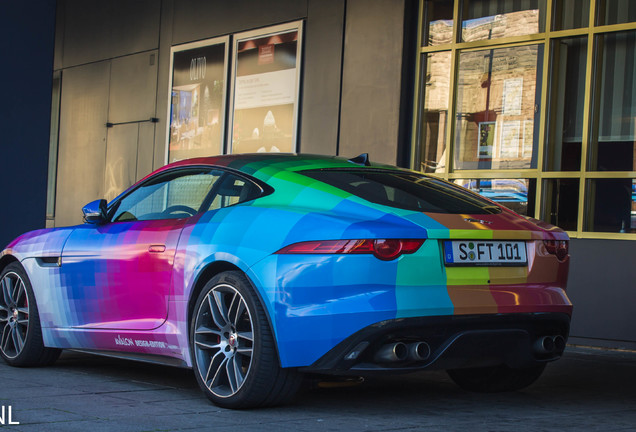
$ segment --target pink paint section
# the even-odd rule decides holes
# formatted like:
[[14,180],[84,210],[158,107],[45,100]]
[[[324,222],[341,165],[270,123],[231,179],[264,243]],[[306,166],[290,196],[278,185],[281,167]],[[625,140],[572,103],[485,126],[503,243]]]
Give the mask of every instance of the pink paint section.
[[572,305],[564,290],[557,286],[546,284],[542,285],[534,284],[519,284],[512,287],[502,286],[491,286],[490,289],[491,294],[497,305],[497,313],[558,312],[572,315]]

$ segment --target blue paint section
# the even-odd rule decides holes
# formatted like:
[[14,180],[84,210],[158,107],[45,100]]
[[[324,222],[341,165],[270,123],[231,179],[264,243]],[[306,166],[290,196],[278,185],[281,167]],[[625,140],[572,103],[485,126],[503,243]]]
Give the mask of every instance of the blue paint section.
[[274,255],[260,262],[250,270],[254,273],[272,275],[261,281],[264,296],[273,306],[273,322],[278,343],[281,362],[284,367],[302,366],[311,364],[348,336],[367,326],[383,320],[395,318],[395,281],[397,266],[395,262],[382,262],[370,255],[335,256],[331,255]]

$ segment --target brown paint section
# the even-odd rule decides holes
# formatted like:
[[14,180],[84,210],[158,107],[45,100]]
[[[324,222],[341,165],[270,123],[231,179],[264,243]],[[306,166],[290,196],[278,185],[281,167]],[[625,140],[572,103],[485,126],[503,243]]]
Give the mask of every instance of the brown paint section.
[[454,314],[458,315],[469,314],[490,314],[498,312],[498,306],[490,291],[489,285],[461,285],[459,286],[448,286],[448,294],[454,306]]

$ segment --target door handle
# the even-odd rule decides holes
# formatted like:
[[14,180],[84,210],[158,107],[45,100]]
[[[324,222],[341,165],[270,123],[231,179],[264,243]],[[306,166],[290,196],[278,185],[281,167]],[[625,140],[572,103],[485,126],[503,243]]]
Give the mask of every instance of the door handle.
[[161,253],[165,252],[166,248],[166,246],[164,245],[150,245],[148,249],[150,253]]

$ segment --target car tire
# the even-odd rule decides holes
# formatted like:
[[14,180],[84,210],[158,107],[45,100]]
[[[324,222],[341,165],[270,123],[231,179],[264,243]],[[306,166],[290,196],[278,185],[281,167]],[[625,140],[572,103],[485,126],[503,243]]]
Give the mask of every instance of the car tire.
[[190,346],[194,372],[199,385],[209,399],[217,405],[226,408],[238,409],[277,405],[287,402],[295,396],[302,382],[302,375],[294,368],[281,368],[273,336],[264,310],[249,280],[239,271],[228,271],[217,275],[207,282],[197,299],[192,316],[190,328]]
[[14,262],[5,267],[0,274],[0,355],[9,365],[21,367],[32,366],[41,366],[53,364],[61,353],[60,349],[44,347],[38,309],[30,281],[22,266],[18,263]]
[[547,364],[540,364],[542,365],[524,368],[511,368],[505,365],[501,365],[492,367],[487,367],[460,369],[448,370],[447,372],[450,377],[457,385],[466,390],[475,392],[486,393],[491,393],[520,390],[527,387],[532,384],[540,377]]

